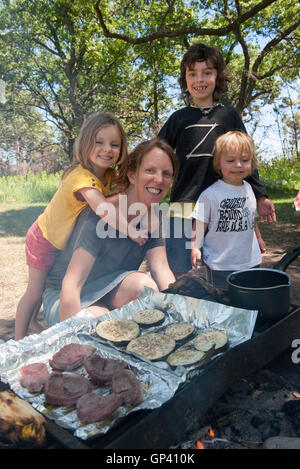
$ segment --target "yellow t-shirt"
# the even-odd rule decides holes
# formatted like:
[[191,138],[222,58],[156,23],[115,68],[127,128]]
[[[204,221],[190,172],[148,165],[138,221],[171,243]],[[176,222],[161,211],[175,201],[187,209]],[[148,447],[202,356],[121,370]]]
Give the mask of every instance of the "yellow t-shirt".
[[57,191],[44,211],[38,218],[38,224],[45,238],[55,247],[60,250],[64,249],[70,236],[78,216],[83,209],[88,205],[86,201],[81,201],[76,198],[75,193],[80,189],[89,187],[100,191],[105,197],[109,195],[110,191],[113,171],[110,168],[105,175],[107,181],[106,186],[91,172],[78,165],[61,181]]
[[195,206],[195,202],[185,202],[181,201],[179,202],[170,202],[169,211],[169,216],[173,218],[174,217],[188,219],[192,218],[192,216],[191,216]]

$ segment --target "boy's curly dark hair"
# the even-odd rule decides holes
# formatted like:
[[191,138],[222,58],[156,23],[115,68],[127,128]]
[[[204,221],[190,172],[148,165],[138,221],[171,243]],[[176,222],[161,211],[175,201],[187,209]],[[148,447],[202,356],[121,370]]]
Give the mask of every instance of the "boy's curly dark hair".
[[207,61],[211,66],[217,70],[217,76],[216,85],[213,97],[214,101],[219,101],[222,94],[226,90],[227,82],[229,82],[229,78],[226,69],[226,64],[222,54],[217,48],[211,47],[201,43],[194,43],[183,56],[180,67],[180,77],[178,81],[181,88],[183,98],[187,105],[191,104],[191,95],[187,89],[186,76],[186,69],[191,67],[195,62]]

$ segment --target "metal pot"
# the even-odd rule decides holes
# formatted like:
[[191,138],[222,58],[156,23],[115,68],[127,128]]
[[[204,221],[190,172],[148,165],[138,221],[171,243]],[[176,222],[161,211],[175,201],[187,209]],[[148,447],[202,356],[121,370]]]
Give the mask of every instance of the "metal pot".
[[253,310],[258,310],[259,316],[269,321],[275,322],[283,318],[288,314],[290,303],[290,290],[291,280],[289,275],[284,271],[292,261],[298,257],[300,253],[300,248],[295,248],[286,252],[281,260],[274,264],[273,268],[256,268],[237,271],[228,275],[227,280],[229,291],[230,304],[233,306]]

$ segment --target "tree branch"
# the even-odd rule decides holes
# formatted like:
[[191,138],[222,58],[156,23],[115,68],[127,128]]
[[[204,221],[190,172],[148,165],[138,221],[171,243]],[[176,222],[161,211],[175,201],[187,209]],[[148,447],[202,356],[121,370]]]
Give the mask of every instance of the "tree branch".
[[267,54],[280,42],[295,30],[300,24],[300,19],[298,19],[298,20],[285,30],[280,32],[280,33],[267,44],[266,45],[258,56],[253,65],[252,69],[253,73],[256,73],[262,61]]
[[196,35],[201,36],[205,35],[210,36],[223,36],[229,33],[262,10],[278,0],[263,0],[254,7],[239,16],[227,26],[219,28],[181,27],[179,24],[176,30],[172,24],[173,30],[167,29],[162,29],[148,35],[140,37],[133,37],[123,34],[111,32],[108,28],[104,20],[101,10],[101,0],[97,0],[94,6],[95,13],[99,24],[105,37],[110,38],[118,39],[131,44],[141,44],[154,41],[158,39],[169,37],[168,38],[182,37],[188,35]]
[[176,1],[177,0],[172,0],[169,5],[164,15],[163,16],[163,17],[159,26],[158,27],[158,31],[162,30],[163,26],[168,15],[171,11],[173,8]]

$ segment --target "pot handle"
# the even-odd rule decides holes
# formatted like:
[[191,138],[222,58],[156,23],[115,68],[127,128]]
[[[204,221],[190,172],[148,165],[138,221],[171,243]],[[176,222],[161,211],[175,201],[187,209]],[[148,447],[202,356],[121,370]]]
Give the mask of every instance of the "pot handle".
[[294,260],[299,256],[300,252],[300,247],[299,247],[288,250],[286,253],[283,257],[283,258],[273,265],[272,269],[282,270],[285,271],[285,270],[293,260]]

